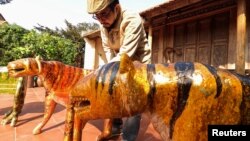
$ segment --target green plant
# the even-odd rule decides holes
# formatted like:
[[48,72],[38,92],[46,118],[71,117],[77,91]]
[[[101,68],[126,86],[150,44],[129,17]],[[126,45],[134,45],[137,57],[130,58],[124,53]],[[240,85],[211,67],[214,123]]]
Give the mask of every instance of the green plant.
[[34,30],[29,31],[17,25],[13,24],[14,25],[6,25],[0,26],[0,54],[1,56],[0,65],[5,66],[8,62],[22,58],[33,57],[40,55],[39,56],[46,60],[53,60],[60,61],[66,64],[73,65],[75,64],[75,59],[77,54],[78,44],[68,39],[66,39],[62,37],[55,36],[48,33],[39,33]]

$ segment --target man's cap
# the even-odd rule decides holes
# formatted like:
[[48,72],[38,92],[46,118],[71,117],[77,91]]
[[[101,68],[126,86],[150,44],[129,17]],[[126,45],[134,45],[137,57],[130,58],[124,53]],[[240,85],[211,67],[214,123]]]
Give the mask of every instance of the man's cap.
[[87,0],[87,11],[90,15],[91,14],[97,13],[103,10],[113,2],[115,0]]

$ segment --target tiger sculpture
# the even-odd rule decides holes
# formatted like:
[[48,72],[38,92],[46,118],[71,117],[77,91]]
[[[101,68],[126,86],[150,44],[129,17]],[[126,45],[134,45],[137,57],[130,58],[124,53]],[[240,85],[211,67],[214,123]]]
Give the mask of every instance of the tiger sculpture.
[[150,118],[155,129],[160,135],[164,141],[170,140],[175,141],[207,141],[208,137],[207,129],[209,124],[232,125],[240,124],[244,125],[250,123],[250,79],[245,76],[241,75],[225,70],[215,68],[211,66],[199,63],[185,62],[179,62],[171,64],[144,64],[137,62],[132,62],[128,56],[124,54],[119,62],[112,62],[105,65],[86,76],[79,79],[70,92],[69,103],[67,109],[65,125],[64,141],[81,141],[82,137],[82,130],[89,120],[109,118],[118,118],[127,117],[142,113],[146,113]]
[[[54,111],[57,104],[58,103],[66,106],[68,102],[69,98],[69,92],[76,83],[80,79],[85,76],[93,70],[88,70],[67,65],[57,61],[43,61],[38,58],[30,58],[20,59],[15,61],[9,62],[7,68],[8,68],[8,72],[11,77],[20,77],[24,79],[24,77],[29,76],[37,75],[43,82],[44,88],[46,89],[45,100],[45,108],[43,120],[33,129],[33,134],[37,134],[41,133],[42,129],[48,121],[52,115]],[[14,104],[13,109],[15,111],[9,111],[13,114],[7,113],[1,122],[1,124],[5,125],[12,120],[12,126],[16,122],[18,115],[21,111],[24,103],[25,94],[21,93],[19,95],[15,95],[15,102],[17,105]]]

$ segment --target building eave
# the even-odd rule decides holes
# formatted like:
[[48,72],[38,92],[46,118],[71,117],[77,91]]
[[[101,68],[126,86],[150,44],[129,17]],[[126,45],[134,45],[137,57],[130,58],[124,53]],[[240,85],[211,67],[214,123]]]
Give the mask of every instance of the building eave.
[[193,3],[196,3],[203,0],[167,0],[167,2],[162,3],[151,8],[149,8],[141,12],[140,11],[140,15],[146,20],[149,20],[154,17],[161,15],[173,10],[189,5]]
[[84,39],[85,38],[93,38],[100,37],[100,30],[99,29],[97,30],[91,31],[86,33],[82,35]]
[[1,13],[0,14],[0,20],[5,21],[6,21],[4,17],[3,17]]

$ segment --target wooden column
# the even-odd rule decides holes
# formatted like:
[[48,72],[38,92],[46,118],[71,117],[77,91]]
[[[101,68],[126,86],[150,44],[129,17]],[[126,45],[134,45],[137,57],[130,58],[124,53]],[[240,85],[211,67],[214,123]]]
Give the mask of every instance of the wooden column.
[[85,43],[86,41],[85,46],[85,50],[84,63],[84,67],[82,68],[87,69],[95,69],[97,67],[96,62],[96,44],[95,40],[92,39],[87,37],[84,37]]
[[236,72],[240,73],[241,74],[245,74],[245,57],[246,39],[246,0],[237,0],[238,4],[237,2],[237,35],[236,52]]
[[[151,49],[152,51],[153,37],[153,30],[152,25],[149,21],[149,26],[148,31],[149,29],[148,34],[148,42],[149,46]],[[152,52],[151,54],[151,61],[152,59]]]
[[246,0],[246,24],[247,22],[246,29],[247,27],[246,36],[246,47],[247,45],[246,49],[247,47],[246,55],[247,53],[246,58],[247,56],[246,60],[247,64],[246,62],[246,69],[248,69],[249,71],[250,67],[250,23],[249,25],[250,21],[250,1],[248,0]]
[[227,70],[228,69],[235,69],[236,53],[236,48],[237,50],[236,46],[237,38],[236,40],[237,36],[236,34],[237,32],[236,28],[237,26],[237,19],[236,21],[237,15],[237,10],[238,9],[234,8],[230,10],[230,17],[229,24],[230,22],[229,29],[229,34],[228,55],[229,53],[228,58]]

